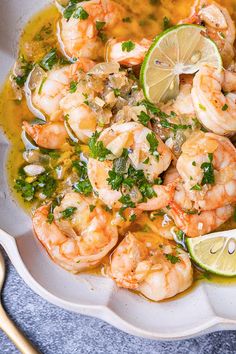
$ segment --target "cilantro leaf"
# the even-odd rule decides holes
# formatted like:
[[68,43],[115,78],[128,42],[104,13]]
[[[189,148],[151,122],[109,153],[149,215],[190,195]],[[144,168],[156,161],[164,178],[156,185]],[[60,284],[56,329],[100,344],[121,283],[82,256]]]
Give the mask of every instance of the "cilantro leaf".
[[69,92],[71,93],[75,93],[77,88],[78,83],[74,81],[73,80],[70,84],[70,88]]
[[150,121],[151,117],[143,111],[142,110],[138,117],[139,122],[145,126],[147,126],[148,122]]
[[73,14],[73,18],[76,19],[85,20],[89,17],[89,13],[88,15],[87,11],[84,10],[82,6],[80,6],[77,8],[76,9]]
[[61,218],[63,219],[67,219],[71,218],[77,209],[76,207],[69,207],[67,208],[60,213],[62,215]]
[[146,137],[147,141],[149,142],[150,148],[149,150],[151,154],[157,158],[159,157],[159,152],[158,154],[157,148],[159,143],[156,137],[155,133],[151,132],[152,133],[148,133]]
[[212,154],[208,154],[208,157],[210,162],[205,162],[201,164],[201,168],[203,171],[203,177],[201,183],[202,185],[209,184],[214,184],[215,182],[214,170],[212,162],[213,158],[213,156]]
[[130,41],[123,42],[122,45],[122,51],[126,51],[128,52],[132,51],[135,47],[135,43],[133,43],[133,42],[129,40]]
[[172,264],[176,264],[176,263],[180,262],[180,258],[171,254],[165,254],[166,259],[170,261]]
[[90,179],[85,179],[87,180],[81,180],[73,185],[73,190],[74,188],[75,192],[77,192],[86,196],[92,193],[92,186],[89,180]]
[[88,144],[90,151],[92,157],[101,161],[103,161],[106,159],[107,155],[111,154],[111,151],[106,148],[105,147],[102,141],[98,141],[99,135],[101,134],[96,131],[89,140]]

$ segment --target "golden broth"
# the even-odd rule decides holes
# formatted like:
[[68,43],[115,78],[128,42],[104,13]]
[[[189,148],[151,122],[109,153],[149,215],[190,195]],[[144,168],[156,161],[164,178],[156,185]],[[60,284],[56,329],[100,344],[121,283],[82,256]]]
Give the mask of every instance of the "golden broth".
[[[124,21],[118,26],[108,35],[125,39],[136,39],[147,38],[151,39],[163,30],[163,17],[170,19],[170,24],[176,24],[180,20],[188,16],[193,2],[188,0],[167,0],[163,1],[155,0],[128,0],[130,1],[119,0],[126,10]],[[33,117],[32,113],[28,110],[25,99],[20,102],[14,100],[14,94],[11,85],[10,80],[7,80],[1,91],[0,98],[0,124],[11,144],[7,167],[9,178],[9,182],[14,196],[24,208],[29,211],[33,204],[25,202],[14,190],[13,185],[19,168],[24,162],[22,157],[23,145],[21,138],[21,128],[23,120],[31,120]],[[56,24],[59,17],[60,16],[55,6],[50,6],[35,15],[23,30],[19,46],[19,54],[23,55],[27,61],[37,61],[53,48],[57,48],[58,44],[56,38]],[[236,20],[236,0],[218,1],[227,8]],[[218,283],[227,285],[236,282],[236,280],[232,280],[213,276],[209,277]],[[236,223],[233,218],[225,224],[219,229],[222,230],[236,228]],[[153,235],[149,231],[144,232],[141,225],[135,230],[140,232],[139,237],[145,236],[151,240]],[[162,227],[162,217],[158,217],[154,224],[160,230]],[[195,279],[204,278],[200,272],[195,271]],[[166,227],[161,231],[166,232]],[[173,227],[172,223],[169,228]]]

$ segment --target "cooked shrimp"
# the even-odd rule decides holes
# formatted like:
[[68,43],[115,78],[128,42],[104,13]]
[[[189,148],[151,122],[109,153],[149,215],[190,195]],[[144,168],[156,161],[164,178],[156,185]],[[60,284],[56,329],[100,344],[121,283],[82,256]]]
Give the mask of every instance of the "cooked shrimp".
[[194,208],[201,211],[204,210],[212,210],[236,202],[236,150],[235,148],[228,138],[222,137],[212,133],[207,133],[199,132],[194,134],[182,145],[182,153],[177,162],[177,169],[184,182],[184,187],[188,196],[194,203]]
[[217,69],[209,65],[204,65],[195,76],[193,83],[192,96],[193,101],[196,113],[198,118],[205,127],[216,134],[225,135],[233,135],[236,131],[236,112],[235,97],[230,94],[223,95],[222,90],[230,89],[231,91],[236,90],[236,73],[226,71]]
[[109,0],[90,0],[90,1],[79,3],[77,8],[82,8],[85,13],[85,19],[80,19],[77,17],[72,15],[68,21],[64,16],[61,20],[59,31],[59,41],[61,42],[63,51],[71,58],[78,58],[86,57],[92,59],[96,59],[103,56],[103,47],[101,38],[99,36],[99,31],[97,23],[104,23],[103,30],[111,30],[118,22],[122,20],[123,14],[123,8],[118,4]]
[[[100,135],[99,139],[108,150],[117,158],[121,156],[124,149],[128,149],[128,164],[130,164],[137,170],[143,170],[144,173],[148,181],[152,182],[164,171],[168,168],[172,159],[172,155],[170,151],[157,135],[156,135],[147,128],[138,123],[130,122],[131,123],[115,124],[111,127],[104,130]],[[112,161],[100,161],[90,158],[88,162],[88,175],[93,188],[98,194],[100,199],[106,204],[110,206],[119,205],[118,201],[122,196],[121,191],[112,190],[108,183],[109,171],[112,170]],[[156,141],[155,151],[151,152],[150,144],[147,139],[148,134],[152,135]],[[141,199],[141,195],[136,190],[132,193],[137,194],[135,199]],[[147,210],[147,206],[143,205],[144,210]],[[151,204],[151,211],[155,207]],[[159,192],[158,185],[157,188]]]
[[63,122],[50,122],[45,124],[39,125],[30,125],[27,121],[23,121],[23,128],[30,137],[35,141],[37,145],[43,148],[50,149],[61,149],[64,143],[66,143],[66,139],[68,138],[68,135],[65,129]]
[[54,220],[51,224],[48,221],[49,205],[45,205],[37,209],[33,217],[33,225],[35,233],[39,240],[43,245],[53,260],[62,267],[74,273],[93,267],[98,265],[107,254],[116,244],[118,240],[118,235],[117,228],[111,225],[111,215],[101,207],[96,205],[92,212],[90,206],[94,202],[92,199],[83,197],[76,193],[67,193],[63,199],[60,206],[56,207],[53,212]]
[[133,234],[129,233],[116,249],[111,259],[110,270],[110,275],[116,282],[118,286],[138,291],[149,299],[157,301],[172,297],[191,286],[193,279],[193,273],[191,263],[189,257],[186,252],[181,249],[177,249],[173,245],[163,242],[159,237],[159,244],[154,247],[150,246],[148,242],[142,242]]
[[65,96],[69,89],[70,83],[73,81],[77,81],[80,70],[87,72],[94,66],[93,62],[85,58],[81,58],[76,63],[62,67],[62,68],[52,70],[47,73],[38,84],[32,95],[32,104],[41,111],[45,114],[50,117],[51,120],[57,120],[61,117],[62,113],[59,106],[60,100]]
[[226,205],[222,207],[212,210],[203,211],[198,213],[196,210],[187,210],[183,209],[180,205],[175,202],[171,202],[169,206],[170,207],[167,211],[168,215],[172,217],[177,227],[179,227],[187,236],[191,237],[195,237],[203,235],[212,232],[229,219],[233,214],[235,208],[230,205]]
[[[147,52],[152,42],[146,39],[142,39],[140,42],[134,41],[117,41],[116,39],[112,39],[107,42],[106,47],[106,59],[108,62],[112,62],[112,61],[120,63],[122,65],[127,66],[131,66],[138,65],[142,63]],[[133,46],[133,50],[131,47],[127,50],[124,49],[124,44]]]
[[203,23],[207,30],[207,34],[211,39],[215,41],[219,49],[225,65],[227,67],[231,64],[234,57],[234,49],[233,45],[235,40],[235,26],[233,21],[227,9],[221,6],[213,1],[203,0],[197,0],[194,5],[192,12],[192,15],[187,19],[180,22],[185,23],[192,23],[201,24]]
[[76,91],[73,93],[68,92],[61,100],[59,105],[62,112],[67,122],[74,133],[79,140],[86,144],[91,136],[95,131],[97,126],[97,117],[95,112],[85,103],[84,103],[86,95],[93,97],[95,93],[85,87],[83,81],[81,84],[79,81]]

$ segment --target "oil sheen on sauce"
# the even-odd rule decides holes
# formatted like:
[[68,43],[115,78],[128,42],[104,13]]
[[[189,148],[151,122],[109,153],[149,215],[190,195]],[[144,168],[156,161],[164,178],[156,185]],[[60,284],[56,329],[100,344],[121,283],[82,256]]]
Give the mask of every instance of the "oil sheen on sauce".
[[[127,1],[121,0],[117,2],[122,4],[126,10],[127,15],[124,19],[123,23],[112,31],[111,36],[134,40],[144,38],[152,39],[163,30],[163,19],[168,19],[170,23],[176,24],[180,20],[188,16],[193,2],[188,0],[131,0]],[[8,160],[7,167],[9,182],[13,195],[20,205],[30,212],[31,204],[24,202],[14,190],[13,186],[16,175],[19,168],[24,162],[22,157],[23,145],[21,138],[21,128],[23,120],[30,120],[34,117],[28,109],[24,98],[20,103],[14,99],[14,95],[9,78],[7,79],[0,93],[0,126],[11,143]],[[39,61],[50,49],[58,47],[56,36],[56,24],[59,17],[60,16],[55,6],[49,6],[42,11],[36,14],[25,27],[22,33],[19,45],[19,54],[24,56],[27,61]],[[209,281],[213,280],[220,284],[229,285],[235,284],[236,280],[231,280],[210,275],[210,279],[195,269],[195,280],[202,279]],[[218,1],[228,9],[235,20],[236,12],[236,1],[230,0]],[[140,236],[152,239],[151,233],[142,225],[136,226],[136,231],[140,231]],[[168,232],[168,228],[174,227],[172,224],[163,226],[163,216],[158,216],[155,222],[158,227]],[[221,230],[236,228],[236,223],[233,218],[221,227]],[[100,273],[100,269],[91,271],[96,274]],[[104,262],[106,267],[108,259]]]

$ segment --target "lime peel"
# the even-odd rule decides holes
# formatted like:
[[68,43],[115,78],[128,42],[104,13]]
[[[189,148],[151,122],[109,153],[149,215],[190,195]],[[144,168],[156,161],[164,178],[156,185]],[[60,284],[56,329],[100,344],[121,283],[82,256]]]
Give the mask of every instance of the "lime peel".
[[157,103],[161,101],[165,102],[176,97],[179,91],[179,74],[192,74],[198,71],[201,64],[206,63],[214,65],[218,68],[222,68],[222,60],[218,49],[215,43],[209,38],[201,34],[206,31],[205,27],[197,25],[187,24],[183,24],[172,27],[163,32],[155,38],[145,57],[144,61],[141,68],[140,77],[141,83],[146,99],[153,103]]
[[191,257],[194,262],[203,269],[210,273],[222,276],[229,277],[236,277],[236,230],[229,230],[231,231],[218,232],[211,234],[203,236],[192,238],[186,238],[186,244]]

